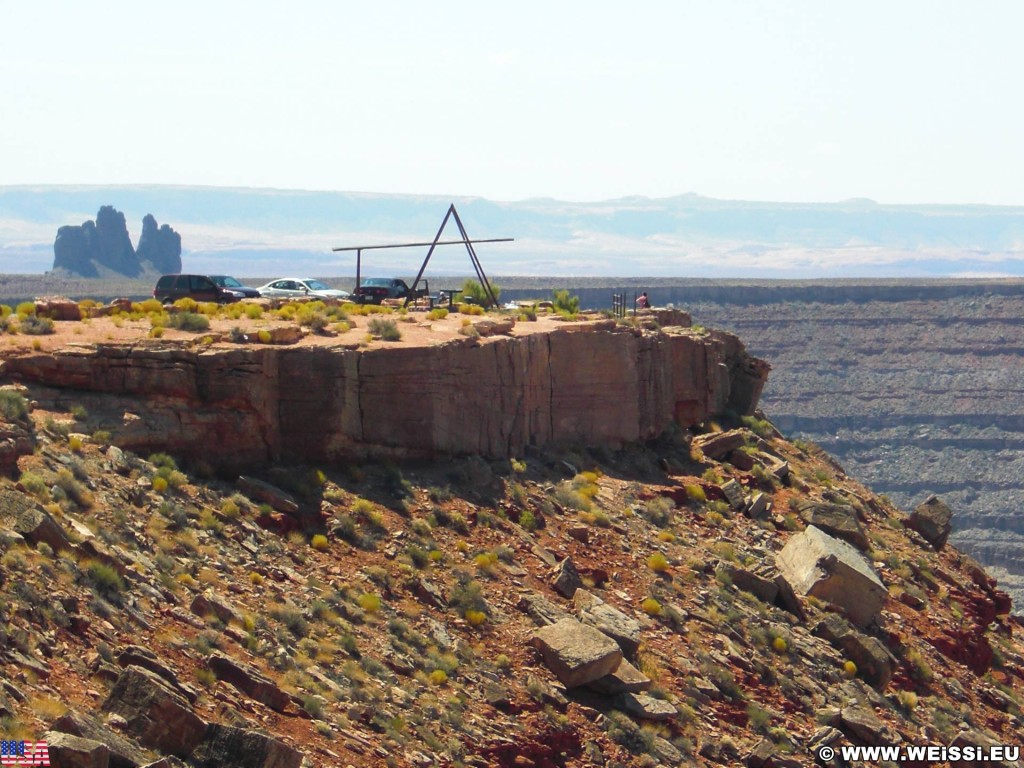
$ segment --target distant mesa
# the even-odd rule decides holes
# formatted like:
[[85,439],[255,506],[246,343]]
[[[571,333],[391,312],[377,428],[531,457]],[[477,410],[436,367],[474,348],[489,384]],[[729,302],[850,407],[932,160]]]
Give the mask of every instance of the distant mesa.
[[89,220],[80,225],[60,226],[54,245],[54,260],[53,269],[84,277],[100,277],[110,272],[130,277],[137,277],[147,273],[168,273],[181,271],[181,236],[168,225],[159,226],[151,213],[145,216],[137,250],[133,247],[128,232],[124,214],[110,206],[101,206],[95,221]]

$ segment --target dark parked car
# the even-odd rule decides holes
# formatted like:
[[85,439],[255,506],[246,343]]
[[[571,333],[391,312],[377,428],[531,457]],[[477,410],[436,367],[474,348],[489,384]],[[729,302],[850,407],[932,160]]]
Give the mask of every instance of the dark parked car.
[[190,298],[199,302],[232,303],[245,297],[245,292],[239,289],[244,288],[240,284],[238,289],[231,287],[218,285],[214,276],[190,274],[171,274],[160,277],[153,291],[153,297],[165,304],[170,304],[181,298]]
[[241,283],[234,277],[225,275],[211,275],[210,277],[219,287],[242,293],[244,298],[259,298],[261,294],[258,289],[246,286]]
[[427,290],[423,289],[416,291],[415,296],[404,280],[396,278],[370,278],[363,280],[353,295],[357,301],[364,303],[380,304],[383,299],[396,299],[415,298],[427,295]]

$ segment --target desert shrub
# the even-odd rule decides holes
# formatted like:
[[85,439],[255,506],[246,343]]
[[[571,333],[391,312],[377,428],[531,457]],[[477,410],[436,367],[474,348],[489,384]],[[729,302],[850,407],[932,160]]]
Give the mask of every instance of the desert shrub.
[[897,700],[901,708],[908,713],[912,713],[918,704],[918,697],[916,693],[911,691],[902,690],[897,692]]
[[439,307],[431,310],[428,314],[428,319],[433,321],[437,321],[446,318],[450,311],[447,308]]
[[31,301],[19,303],[14,311],[18,316],[22,318],[35,315],[36,311],[35,303]]
[[527,531],[533,531],[539,528],[539,522],[535,514],[529,509],[525,509],[520,514],[518,522],[523,529]]
[[525,322],[535,322],[537,319],[537,312],[536,307],[531,305],[526,307],[520,307],[518,314],[518,320]]
[[166,453],[158,452],[152,454],[148,457],[148,461],[153,464],[158,468],[166,468],[170,470],[177,470],[178,467],[174,458]]
[[662,605],[658,600],[652,597],[648,597],[642,602],[641,607],[645,613],[651,616],[656,616],[661,614],[662,610]]
[[483,307],[475,304],[461,303],[458,306],[458,310],[461,314],[470,315],[482,315],[486,313]]
[[39,317],[33,314],[20,317],[18,329],[21,333],[29,335],[42,335],[51,334],[55,332],[53,320],[46,317]]
[[753,731],[763,732],[768,725],[771,719],[771,713],[755,704],[751,703],[747,708],[748,724]]
[[685,486],[687,498],[691,501],[699,503],[704,503],[707,499],[705,490],[702,486],[694,484],[689,484]]
[[15,421],[24,419],[28,414],[29,411],[28,402],[22,394],[15,390],[0,390],[0,414],[8,421]]
[[194,300],[187,297],[178,299],[174,302],[173,306],[183,312],[196,312],[198,309],[198,303]]
[[738,558],[734,547],[732,543],[724,541],[716,541],[711,546],[712,552],[722,559],[728,561],[737,562]]
[[326,551],[329,547],[329,542],[326,536],[322,534],[316,534],[310,539],[310,544],[316,551]]
[[78,482],[72,472],[67,469],[62,469],[58,471],[55,485],[63,492],[65,496],[81,508],[85,509],[91,507],[93,502],[92,496],[86,488]]
[[379,596],[373,593],[362,593],[358,599],[358,603],[363,610],[368,613],[374,613],[380,610],[382,602]]
[[132,304],[132,311],[148,314],[151,313],[163,313],[164,309],[160,301],[154,298],[150,298],[143,301]]
[[772,425],[769,421],[752,416],[741,416],[741,422],[743,425],[762,438],[771,438],[774,433],[774,429]]
[[192,332],[197,332],[209,330],[210,324],[209,319],[206,315],[193,312],[185,311],[170,315],[167,322],[170,327],[180,330]]
[[905,658],[910,668],[910,676],[919,683],[927,684],[932,681],[934,674],[921,652],[912,647],[907,653]]
[[675,505],[673,501],[669,498],[661,496],[648,500],[644,505],[641,513],[643,517],[658,527],[665,527],[671,520]]
[[399,341],[401,338],[401,332],[398,328],[395,320],[379,317],[373,317],[368,322],[367,329],[370,334],[385,341]]
[[647,564],[649,568],[657,573],[662,573],[667,571],[669,567],[668,561],[664,554],[658,552],[649,556],[647,560]]
[[556,311],[560,314],[566,316],[575,316],[579,311],[580,300],[578,296],[570,295],[568,289],[563,289],[553,292],[553,304]]
[[654,732],[640,727],[627,714],[617,711],[611,711],[607,717],[606,726],[608,737],[614,742],[634,754],[641,755],[649,752],[654,746]]
[[563,481],[554,489],[554,497],[557,502],[564,507],[580,511],[587,512],[591,510],[593,506],[589,498],[574,487],[570,481]]
[[[471,300],[477,304],[486,305],[490,303],[490,297],[488,296],[484,287],[481,283],[471,278],[467,278],[463,283],[462,288],[462,293],[464,297]],[[490,286],[495,300],[499,299],[501,290],[497,284],[490,282]]]
[[30,494],[43,498],[48,495],[48,487],[44,479],[36,474],[26,471],[21,474],[19,478],[19,482],[25,489]]
[[113,567],[96,561],[89,561],[84,564],[83,574],[88,584],[99,594],[109,600],[116,600],[124,590],[125,586],[121,577]]

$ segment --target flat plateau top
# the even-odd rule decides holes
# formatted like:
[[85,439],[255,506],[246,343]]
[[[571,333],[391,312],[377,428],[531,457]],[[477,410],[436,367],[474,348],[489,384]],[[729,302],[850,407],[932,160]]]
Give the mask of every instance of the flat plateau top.
[[[332,324],[325,333],[313,333],[306,329],[298,340],[282,344],[262,344],[255,338],[261,330],[275,333],[298,328],[297,322],[279,319],[267,313],[260,319],[211,317],[209,330],[194,332],[165,327],[158,340],[151,336],[153,325],[149,318],[100,317],[79,321],[53,321],[54,333],[39,335],[0,333],[0,358],[43,352],[54,352],[64,348],[80,348],[93,344],[134,344],[150,340],[182,344],[193,343],[198,348],[231,348],[269,346],[375,349],[408,346],[433,346],[465,338],[467,325],[507,321],[512,315],[466,315],[453,311],[446,318],[430,320],[425,312],[410,311],[406,314],[350,315],[347,322],[353,327],[342,331]],[[519,337],[537,333],[548,333],[556,330],[612,322],[601,316],[580,314],[578,321],[567,321],[557,315],[539,313],[536,321],[517,320],[508,335]],[[384,341],[369,334],[369,325],[373,318],[392,320],[402,337],[396,341]],[[230,339],[235,328],[249,335],[252,341],[237,343]],[[482,343],[501,337],[481,334]]]

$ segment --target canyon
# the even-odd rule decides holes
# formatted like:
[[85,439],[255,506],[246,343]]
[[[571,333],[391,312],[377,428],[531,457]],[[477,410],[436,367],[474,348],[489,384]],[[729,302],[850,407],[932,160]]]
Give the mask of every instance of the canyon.
[[774,368],[761,407],[788,437],[814,441],[836,458],[850,474],[909,511],[935,493],[954,509],[952,542],[981,561],[1014,596],[1016,606],[1024,605],[1024,480],[1024,284],[1018,280],[953,280],[949,281],[818,281],[677,288],[651,292],[657,303],[677,303],[693,313],[695,322],[732,330]]

